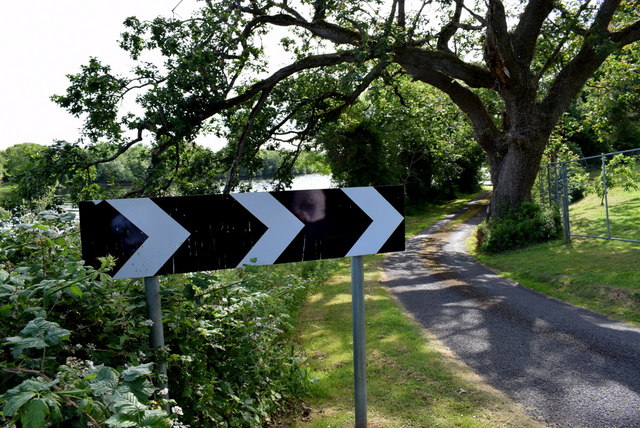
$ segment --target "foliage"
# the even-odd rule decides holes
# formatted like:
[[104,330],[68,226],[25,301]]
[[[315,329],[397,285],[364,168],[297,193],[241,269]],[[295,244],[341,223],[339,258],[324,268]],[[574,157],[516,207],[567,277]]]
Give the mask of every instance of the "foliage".
[[[66,193],[71,202],[109,197],[113,198],[125,196],[145,181],[152,155],[151,149],[144,146],[135,146],[108,162],[99,162],[104,158],[114,157],[118,152],[118,146],[103,142],[83,148],[61,141],[52,146],[18,145],[7,150],[13,160],[7,164],[7,170],[15,185],[4,203],[6,208],[27,210],[50,209],[61,203],[60,193]],[[225,152],[217,153],[208,148],[193,143],[183,147],[182,164],[166,193],[186,195],[219,193],[223,185]],[[273,151],[261,150],[254,173],[246,172],[247,179],[254,175],[265,178],[276,177],[283,162],[294,154],[290,151]],[[330,173],[323,154],[315,151],[295,153],[295,162],[291,172],[296,175],[318,172],[326,174]]]
[[[308,377],[298,366],[296,353],[287,342],[287,333],[299,304],[306,294],[306,285],[325,277],[329,264],[311,263],[275,268],[248,268],[244,270],[175,276],[162,279],[166,346],[157,351],[148,346],[149,322],[146,318],[144,293],[138,281],[112,279],[107,273],[114,261],[106,257],[100,270],[85,266],[78,253],[78,235],[72,214],[50,212],[5,220],[0,237],[0,332],[4,345],[0,349],[0,390],[1,420],[7,424],[20,422],[24,426],[138,426],[163,427],[183,422],[199,426],[260,426],[265,419],[299,399],[307,388]],[[154,370],[154,362],[167,362],[170,400],[158,386],[165,381]]]
[[11,182],[33,163],[39,153],[46,149],[45,147],[34,143],[20,143],[12,146],[1,152],[2,165],[3,169],[3,173],[0,179]]
[[419,82],[398,79],[393,86],[375,84],[363,99],[342,116],[336,125],[325,127],[317,141],[327,152],[335,180],[345,185],[403,184],[410,202],[414,204],[426,201],[441,200],[451,197],[457,192],[470,192],[478,189],[480,170],[483,160],[482,151],[473,143],[472,130],[468,123],[461,119],[459,110],[448,102],[442,94]]
[[567,186],[567,192],[570,203],[577,202],[590,192],[590,180],[589,171],[586,165],[575,160],[579,159],[580,148],[575,146],[564,134],[565,128],[559,125],[552,136],[543,156],[543,164],[538,173],[533,191],[534,200],[541,201],[539,203],[559,206],[562,195],[558,194],[562,191],[562,163],[566,164]]
[[584,151],[585,156],[632,149],[640,147],[640,95],[640,46],[634,44],[626,47],[614,55],[610,56],[586,87],[582,96],[576,104],[576,130],[581,133],[577,136],[591,136],[591,140],[597,140],[590,145],[598,147],[597,151],[593,149]]
[[26,212],[52,208],[61,203],[61,198],[56,194],[61,187],[67,188],[70,193],[70,198],[75,201],[79,200],[96,199],[105,194],[94,181],[96,172],[95,167],[85,168],[84,164],[86,156],[82,148],[64,141],[58,141],[51,146],[43,147],[23,165],[21,169],[12,170],[15,187],[7,199],[3,201],[4,206],[10,209],[21,209]]
[[537,243],[560,238],[562,234],[562,226],[559,211],[551,209],[544,209],[539,205],[532,203],[524,203],[516,208],[507,210],[504,216],[483,222],[477,229],[477,251],[488,253],[497,253],[524,247]]
[[638,190],[639,186],[636,177],[638,173],[636,169],[636,158],[632,156],[626,156],[623,154],[617,154],[607,161],[603,167],[601,176],[592,183],[590,190],[596,194],[601,200],[601,205],[604,205],[605,193],[605,189],[609,190],[614,188],[619,187],[626,191],[634,190]]
[[[106,139],[124,152],[149,136],[153,154],[140,193],[165,194],[188,167],[189,145],[203,134],[213,134],[229,142],[221,159],[225,193],[240,186],[239,174],[260,171],[259,150],[292,147],[297,154],[314,145],[321,131],[351,109],[358,100],[385,85],[400,95],[407,77],[428,84],[445,94],[469,121],[474,140],[486,152],[494,186],[491,214],[529,199],[544,148],[553,129],[588,80],[608,58],[640,39],[634,0],[593,2],[537,0],[490,0],[486,2],[413,2],[307,1],[290,4],[286,2],[218,0],[203,2],[191,17],[161,17],[148,21],[128,17],[120,45],[136,63],[127,75],[118,75],[95,57],[70,77],[67,92],[53,97],[55,102],[86,122],[84,128],[90,145]],[[450,166],[429,162],[422,167],[427,178],[416,182],[418,191]],[[286,185],[296,155],[283,162],[276,178]],[[136,98],[136,114],[122,109],[124,98]],[[266,42],[279,40],[286,55],[273,53]],[[453,162],[466,171],[473,171],[474,156],[463,166],[464,156]],[[270,59],[285,58],[286,66],[271,68]],[[441,139],[448,139],[451,133],[439,126]],[[272,32],[273,28],[284,29],[285,35]],[[356,126],[346,126],[346,132],[353,132]],[[620,61],[620,70],[629,68]]]
[[[149,148],[144,146],[135,146],[121,155],[111,162],[96,164],[96,173],[95,182],[103,186],[108,185],[123,185],[132,186],[144,179],[150,161],[151,155]],[[101,145],[94,146],[101,149],[101,154],[93,157],[103,156],[107,153],[113,152],[114,147],[110,147],[106,142]]]

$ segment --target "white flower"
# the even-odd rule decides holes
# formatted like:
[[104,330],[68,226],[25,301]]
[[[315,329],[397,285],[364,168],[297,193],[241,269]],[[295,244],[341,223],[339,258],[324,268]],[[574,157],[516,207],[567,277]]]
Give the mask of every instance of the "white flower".
[[152,319],[148,319],[146,320],[141,322],[140,324],[141,326],[145,326],[150,327],[154,325],[154,321],[150,320]]
[[161,389],[158,393],[160,394],[158,395],[164,396],[168,395],[169,391],[168,388],[165,388]]
[[171,408],[171,412],[174,414],[182,416],[184,413],[183,414],[183,409],[179,406],[174,406],[172,407]]

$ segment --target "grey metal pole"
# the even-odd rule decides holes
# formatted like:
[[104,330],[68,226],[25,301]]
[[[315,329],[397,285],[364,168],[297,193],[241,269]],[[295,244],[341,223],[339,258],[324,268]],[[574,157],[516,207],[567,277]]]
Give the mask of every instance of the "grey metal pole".
[[601,159],[602,171],[603,194],[603,198],[605,206],[606,219],[607,229],[607,238],[611,239],[611,228],[609,214],[608,198],[608,194],[606,170],[606,165],[605,158],[604,155]]
[[[145,295],[147,306],[147,311],[148,319],[154,323],[150,328],[150,348],[155,349],[165,346],[164,338],[162,314],[160,292],[159,277],[144,277],[145,291]],[[157,372],[160,376],[160,388],[165,389],[168,383],[166,362],[161,361],[156,363]],[[169,398],[168,395],[164,397]]]
[[562,166],[563,197],[562,199],[563,223],[564,237],[566,242],[569,243],[571,240],[569,210],[568,179],[567,168],[567,163],[563,163]]
[[353,256],[351,260],[352,300],[352,318],[353,340],[354,370],[355,410],[355,428],[367,428],[367,401],[366,378],[366,347],[365,324],[364,289],[364,279],[363,260],[362,256]]

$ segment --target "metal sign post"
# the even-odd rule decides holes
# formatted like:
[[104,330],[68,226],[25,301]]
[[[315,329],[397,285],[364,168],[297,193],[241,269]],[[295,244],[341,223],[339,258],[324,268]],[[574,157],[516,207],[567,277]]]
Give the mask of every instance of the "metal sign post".
[[[159,277],[144,277],[145,291],[145,295],[147,306],[148,319],[154,323],[150,326],[150,347],[154,350],[165,346],[164,337],[161,304],[161,300],[159,292]],[[160,374],[160,384],[159,386],[161,390],[166,389],[168,383],[166,362],[162,361],[156,364],[157,368],[156,372]],[[163,398],[168,398],[168,394],[167,396]]]
[[364,293],[364,281],[363,260],[363,256],[353,256],[351,260],[352,300],[352,319],[353,341],[354,371],[355,409],[355,428],[367,428],[367,398],[366,375],[366,347]]

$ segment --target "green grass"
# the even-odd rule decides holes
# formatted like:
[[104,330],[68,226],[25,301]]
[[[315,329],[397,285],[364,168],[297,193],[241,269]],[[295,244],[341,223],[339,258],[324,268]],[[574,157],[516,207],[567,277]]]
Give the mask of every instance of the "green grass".
[[10,185],[0,185],[0,200],[6,198],[11,192],[14,188],[16,186]]
[[[368,413],[369,427],[453,427],[540,426],[524,415],[520,408],[501,393],[487,386],[469,369],[458,362],[437,340],[432,337],[402,310],[398,302],[385,287],[380,285],[382,256],[367,256],[365,260],[365,292],[367,351]],[[310,420],[295,422],[295,427],[352,427],[354,423],[351,306],[349,263],[345,260],[332,280],[313,291],[300,315],[298,340],[307,357],[304,364],[317,381],[313,386],[311,396],[307,403],[312,409]],[[425,214],[430,220],[409,218],[415,229],[422,229],[443,216],[453,207],[457,208],[463,204],[461,200],[448,204],[448,208]]]
[[[640,243],[573,237],[570,244],[558,241],[511,252],[491,256],[475,254],[483,263],[495,269],[502,275],[512,279],[528,287],[564,301],[640,327]],[[615,189],[609,197],[612,225],[612,235],[629,239],[640,239],[640,192],[623,192]],[[589,196],[571,207],[572,233],[577,234],[606,236],[606,224],[604,220],[604,210],[596,196]]]
[[[611,236],[616,238],[640,240],[640,191],[629,192],[618,189],[614,189],[608,194],[609,216],[611,227]],[[570,207],[571,231],[575,234],[580,234],[607,237],[606,209],[601,204],[600,198],[595,195],[590,195]]]
[[484,191],[471,194],[461,194],[459,198],[437,204],[425,204],[419,207],[409,208],[405,219],[405,237],[408,238],[415,235],[447,215],[461,208],[470,200],[484,192]]

